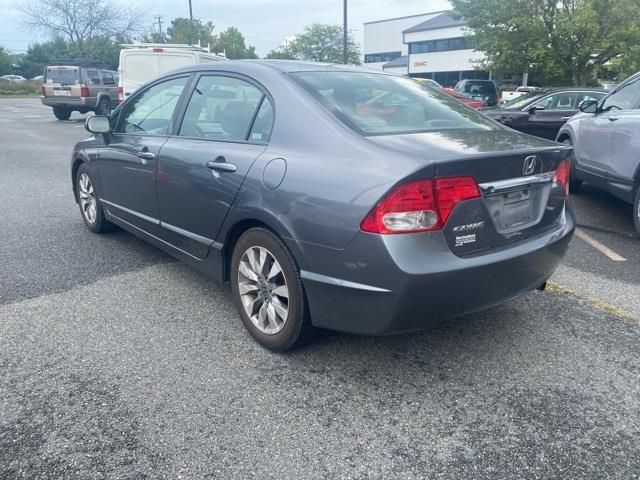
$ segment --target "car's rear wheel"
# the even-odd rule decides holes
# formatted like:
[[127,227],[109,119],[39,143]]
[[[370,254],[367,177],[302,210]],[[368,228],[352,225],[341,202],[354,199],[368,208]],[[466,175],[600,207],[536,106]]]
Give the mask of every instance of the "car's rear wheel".
[[244,325],[253,337],[262,345],[272,351],[281,352],[298,348],[310,340],[314,330],[309,317],[308,307],[298,269],[293,257],[281,240],[268,230],[261,228],[252,228],[243,234],[236,243],[231,260],[230,277],[233,297]]
[[112,224],[106,219],[95,188],[95,184],[91,175],[88,169],[85,165],[81,165],[78,169],[76,176],[76,192],[82,218],[86,226],[95,233],[103,233],[112,229]]
[[71,114],[71,110],[67,108],[63,107],[53,107],[53,112],[55,117],[59,120],[67,120],[70,118]]
[[640,234],[640,185],[636,190],[633,206],[633,214],[634,218],[633,219],[635,228],[637,233]]
[[[583,181],[576,177],[574,166],[575,158],[573,152],[572,154],[570,164],[569,192],[576,192],[580,190],[582,186]],[[571,138],[566,138],[561,141],[568,146],[573,146]]]
[[108,116],[111,112],[111,103],[109,99],[104,98],[102,99],[101,99],[95,111],[96,115],[103,115]]

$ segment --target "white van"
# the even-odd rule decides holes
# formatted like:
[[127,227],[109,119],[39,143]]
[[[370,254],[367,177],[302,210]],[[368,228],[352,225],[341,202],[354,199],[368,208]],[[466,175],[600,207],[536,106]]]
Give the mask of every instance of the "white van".
[[155,44],[141,43],[139,44],[123,44],[120,52],[118,72],[119,72],[118,103],[120,103],[138,88],[154,78],[164,73],[190,65],[212,61],[227,60],[224,56],[211,53],[206,49],[200,47],[183,44]]

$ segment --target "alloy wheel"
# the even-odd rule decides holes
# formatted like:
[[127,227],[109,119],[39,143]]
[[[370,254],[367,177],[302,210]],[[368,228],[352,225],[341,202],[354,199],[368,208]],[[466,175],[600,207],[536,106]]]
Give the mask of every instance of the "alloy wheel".
[[284,274],[278,261],[266,248],[259,246],[254,246],[247,249],[242,256],[238,269],[238,289],[243,306],[247,315],[253,324],[260,332],[270,335],[276,334],[283,329],[287,320],[289,311],[289,292]]
[[90,178],[86,173],[82,173],[79,178],[78,185],[78,191],[81,210],[83,215],[88,223],[92,224],[95,223],[97,215],[97,203],[93,186]]

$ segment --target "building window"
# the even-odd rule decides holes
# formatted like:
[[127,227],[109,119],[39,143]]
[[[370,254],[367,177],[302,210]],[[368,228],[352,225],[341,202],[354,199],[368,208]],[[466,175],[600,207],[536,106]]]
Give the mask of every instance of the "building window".
[[400,57],[402,52],[397,51],[395,52],[387,52],[381,53],[365,54],[364,62],[369,63],[388,62]]
[[419,42],[414,42],[409,44],[409,53],[414,54],[449,51],[469,49],[475,48],[476,44],[474,37],[460,37],[458,38],[444,39]]

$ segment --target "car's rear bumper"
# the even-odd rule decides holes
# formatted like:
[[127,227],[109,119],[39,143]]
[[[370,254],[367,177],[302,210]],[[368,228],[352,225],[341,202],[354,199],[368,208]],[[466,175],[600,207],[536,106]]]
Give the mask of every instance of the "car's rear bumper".
[[56,107],[56,106],[74,109],[92,109],[96,107],[97,103],[97,97],[65,97],[63,96],[59,97],[41,96],[41,100],[44,105],[52,107]]
[[377,235],[360,233],[349,247],[343,250],[333,250],[305,244],[300,252],[304,257],[301,273],[314,325],[318,327],[363,334],[381,335],[425,328],[445,320],[491,307],[535,289],[552,275],[566,252],[576,224],[568,208],[553,229],[539,235],[481,255],[458,257],[451,252],[441,232],[405,235]]

